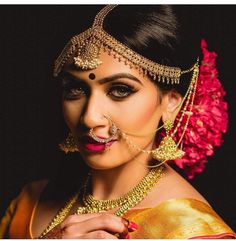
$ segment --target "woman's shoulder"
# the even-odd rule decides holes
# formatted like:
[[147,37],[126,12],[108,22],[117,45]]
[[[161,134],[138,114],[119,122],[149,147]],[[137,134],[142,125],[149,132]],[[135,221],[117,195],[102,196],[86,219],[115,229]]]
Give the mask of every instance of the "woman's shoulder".
[[169,166],[167,166],[165,171],[166,173],[162,183],[161,190],[162,201],[173,199],[186,198],[195,199],[203,202],[209,205],[209,204],[205,198],[185,179],[173,169]]
[[49,180],[45,179],[40,179],[42,180],[33,181],[29,183],[26,184],[22,189],[20,193],[19,198],[23,197],[28,197],[32,199],[33,198],[36,196],[40,196],[41,193],[47,184],[48,184]]
[[[43,179],[41,180],[33,181],[28,183],[24,185],[18,194],[11,202],[9,206],[10,208],[11,206],[11,210],[15,209],[15,211],[20,208],[23,208],[24,210],[25,206],[26,206],[30,207],[35,205],[35,202],[37,202],[41,194],[45,187],[48,183],[48,181],[47,179]],[[14,205],[14,209],[13,207]]]
[[33,181],[29,183],[26,184],[22,189],[20,193],[16,199],[17,200],[16,205],[16,214],[19,214],[19,218],[21,216],[25,216],[26,219],[31,218],[32,213],[40,199],[41,195],[45,189],[49,181],[47,179],[43,179],[41,180]]
[[40,197],[41,194],[47,185],[49,181],[46,179],[40,179],[42,180],[33,181],[28,183],[23,186],[19,194],[15,199],[16,201],[16,205],[19,210],[19,208],[21,209],[27,207],[29,208],[33,207]]
[[195,237],[202,238],[213,238],[232,237],[236,237],[235,233],[227,225],[213,209],[203,196],[189,183],[171,168],[168,165],[165,170],[165,174],[160,183],[155,188],[150,196],[149,203],[144,204],[141,208],[130,210],[126,215],[127,218],[138,223],[140,227],[139,231],[133,234],[132,238],[142,238],[146,237],[151,238],[163,238],[167,239],[171,238],[182,239]]
[[203,202],[209,205],[209,204],[205,198],[187,181],[168,165],[166,165],[164,172],[164,174],[162,178],[152,191],[150,192],[149,196],[138,205],[137,208],[146,208],[155,207],[159,204],[171,199],[188,198],[195,199]]
[[0,238],[7,237],[25,237],[24,235],[27,234],[27,225],[30,221],[31,216],[34,208],[39,198],[41,193],[49,181],[44,179],[45,180],[40,180],[31,182],[27,184],[23,187],[18,195],[12,200],[7,209],[3,217],[0,222]]
[[236,238],[236,234],[234,232],[219,216],[208,204],[199,200],[188,198],[175,198],[164,201],[156,206],[157,207],[143,209],[133,210],[125,215],[127,218],[139,224],[139,228],[138,231],[132,234],[132,238],[146,238],[144,237],[153,238],[176,239],[199,238],[208,238],[212,239],[219,238]]

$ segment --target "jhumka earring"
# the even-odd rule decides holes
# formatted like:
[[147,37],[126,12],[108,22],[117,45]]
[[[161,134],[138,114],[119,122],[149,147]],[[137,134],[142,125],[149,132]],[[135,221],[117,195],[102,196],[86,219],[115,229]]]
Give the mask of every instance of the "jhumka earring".
[[174,160],[183,157],[184,153],[184,151],[180,150],[177,145],[173,139],[170,134],[170,131],[173,127],[173,121],[169,119],[168,119],[165,121],[163,126],[166,132],[166,136],[162,139],[158,148],[154,150],[153,150],[151,154],[153,158],[162,162],[164,162],[168,160]]
[[[79,150],[76,144],[73,136],[71,132],[70,132],[67,137],[63,142],[59,144],[59,148],[64,152],[67,154],[67,153],[72,152],[79,152]],[[83,122],[83,116],[82,114],[79,120],[79,123],[82,124]]]
[[69,133],[69,134],[65,141],[59,144],[59,148],[67,154],[69,152],[79,152],[79,150],[77,146],[73,137],[72,133]]

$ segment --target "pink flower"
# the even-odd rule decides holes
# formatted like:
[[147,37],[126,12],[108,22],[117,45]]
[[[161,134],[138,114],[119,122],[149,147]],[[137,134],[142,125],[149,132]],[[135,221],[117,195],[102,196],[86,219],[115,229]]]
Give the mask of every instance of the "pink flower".
[[[181,169],[183,169],[189,179],[194,178],[195,174],[203,171],[205,167],[207,156],[213,156],[215,147],[219,146],[223,143],[222,134],[227,131],[228,119],[228,112],[227,114],[228,107],[227,102],[224,100],[225,92],[218,78],[218,72],[216,68],[215,62],[217,55],[215,52],[210,52],[207,48],[207,44],[205,40],[201,40],[201,45],[203,56],[201,64],[197,88],[191,117],[183,141],[183,149],[185,153],[184,157],[180,159],[172,161]],[[176,134],[176,140],[178,140],[183,132],[184,124],[187,118],[183,119],[183,123],[178,130]]]

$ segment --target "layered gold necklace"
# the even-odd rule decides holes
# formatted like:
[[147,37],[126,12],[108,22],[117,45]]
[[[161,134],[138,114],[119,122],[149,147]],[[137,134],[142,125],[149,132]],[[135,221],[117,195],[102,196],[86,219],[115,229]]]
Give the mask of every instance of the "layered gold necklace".
[[150,190],[155,186],[162,176],[163,166],[162,167],[153,169],[144,177],[143,178],[134,188],[124,195],[123,196],[116,199],[108,200],[99,200],[95,199],[92,195],[87,193],[86,188],[87,190],[87,186],[85,186],[84,193],[82,199],[82,207],[79,207],[76,212],[77,214],[96,213],[102,212],[114,209],[114,208],[118,208],[119,209],[113,213],[118,216],[122,216],[126,211],[134,207],[135,206],[145,198]]
[[77,193],[71,197],[69,201],[65,205],[56,215],[43,232],[38,238],[42,238],[55,227],[63,221],[80,197],[81,201],[81,206],[77,207],[76,214],[99,213],[114,209],[115,208],[119,208],[113,214],[117,216],[121,216],[129,210],[134,207],[139,203],[146,197],[148,193],[159,181],[162,178],[164,166],[160,166],[160,167],[152,169],[149,172],[136,186],[123,196],[116,199],[108,200],[99,200],[95,199],[92,195],[87,192],[88,180],[86,182],[83,188],[83,193],[81,198],[79,193]]

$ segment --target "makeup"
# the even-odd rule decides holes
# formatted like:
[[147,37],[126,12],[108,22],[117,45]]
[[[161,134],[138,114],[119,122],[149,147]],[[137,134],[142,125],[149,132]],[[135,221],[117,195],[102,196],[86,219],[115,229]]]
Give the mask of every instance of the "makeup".
[[89,75],[89,79],[94,80],[96,77],[94,73],[90,73]]
[[[100,152],[104,151],[109,147],[115,142],[116,142],[116,140],[112,140],[106,143],[100,143],[96,141],[92,138],[88,136],[86,136],[82,138],[79,141],[79,142],[83,147],[86,150],[92,152]],[[106,138],[100,137],[98,138],[104,139]]]

